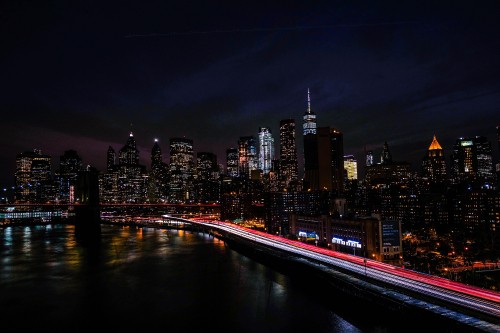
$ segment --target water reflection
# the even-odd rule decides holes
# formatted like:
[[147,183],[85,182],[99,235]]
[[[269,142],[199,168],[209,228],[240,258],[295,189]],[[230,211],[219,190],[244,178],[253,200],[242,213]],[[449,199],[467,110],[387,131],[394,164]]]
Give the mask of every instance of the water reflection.
[[20,330],[45,328],[57,331],[95,330],[99,328],[118,330],[185,330],[189,331],[213,328],[220,332],[323,332],[361,332],[360,323],[348,321],[311,295],[314,290],[293,282],[289,277],[232,250],[222,241],[206,234],[195,233],[188,231],[102,225],[100,242],[80,244],[75,238],[75,227],[67,225],[54,225],[50,227],[8,227],[3,230],[2,237],[0,277],[0,306],[5,327],[15,327]]

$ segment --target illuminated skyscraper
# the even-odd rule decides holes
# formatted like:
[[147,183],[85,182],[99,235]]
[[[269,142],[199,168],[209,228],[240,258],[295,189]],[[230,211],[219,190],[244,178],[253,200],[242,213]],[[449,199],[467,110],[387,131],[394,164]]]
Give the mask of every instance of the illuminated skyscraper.
[[357,162],[354,156],[352,155],[348,155],[344,156],[344,168],[346,171],[348,181],[349,180],[356,180],[358,179],[357,172]]
[[117,201],[135,203],[143,202],[146,198],[146,188],[145,184],[146,178],[146,170],[145,166],[139,164],[139,152],[136,146],[136,142],[132,132],[130,132],[129,137],[124,146],[120,149],[118,159],[119,164],[115,167],[118,178],[118,194]]
[[130,165],[138,165],[139,163],[139,152],[136,146],[136,142],[132,132],[131,131],[128,139],[126,143],[119,152],[119,163],[123,165],[125,164]]
[[434,135],[433,139],[430,145],[427,153],[422,162],[422,176],[428,179],[431,183],[436,184],[443,184],[446,180],[446,164],[444,155],[443,150],[441,146]]
[[153,172],[160,166],[161,166],[163,162],[162,157],[162,152],[160,147],[158,143],[158,139],[154,139],[154,144],[151,151],[151,168]]
[[238,149],[236,148],[229,148],[227,149],[226,150],[226,175],[232,177],[238,177],[239,173],[238,168],[239,162],[239,158]]
[[34,202],[43,203],[50,199],[52,194],[52,187],[51,160],[51,156],[42,154],[40,150],[35,149],[33,152],[28,151],[17,155],[16,160],[16,171],[15,175],[16,195],[16,201],[23,202]]
[[453,148],[453,152],[451,158],[451,178],[453,183],[456,184],[467,182],[481,182],[479,183],[490,182],[493,178],[493,168],[491,144],[486,137],[476,136],[477,137],[466,138],[460,137],[456,142]]
[[192,201],[194,164],[193,142],[191,139],[181,138],[171,138],[170,143],[170,201],[176,203],[183,203]]
[[252,170],[258,170],[258,164],[257,145],[254,136],[241,136],[238,142],[238,152],[239,162],[238,166],[239,172],[239,176],[242,177],[250,178]]
[[373,151],[372,152],[371,150],[366,152],[366,161],[365,166],[372,166],[374,164]]
[[99,177],[99,195],[101,202],[119,202],[121,201],[119,193],[118,186],[119,173],[118,164],[116,164],[116,153],[114,149],[110,146],[108,147],[106,158],[107,163],[106,166],[106,172]]
[[168,190],[168,168],[167,164],[163,162],[163,158],[161,149],[158,143],[158,139],[154,139],[154,144],[151,151],[151,174],[150,181],[151,181],[148,193],[149,200],[154,202],[167,200]]
[[310,134],[315,134],[317,133],[317,129],[316,116],[314,112],[313,113],[311,109],[310,92],[308,88],[307,103],[307,108],[305,113],[303,117],[303,134],[304,136]]
[[275,150],[274,143],[274,139],[269,128],[265,127],[260,127],[258,135],[259,135],[258,160],[259,168],[263,173],[265,175],[269,174],[269,173],[272,168],[272,161],[274,160]]
[[280,146],[279,171],[282,184],[285,188],[289,187],[290,183],[296,182],[298,179],[298,166],[296,142],[295,121],[294,119],[284,119],[280,121]]
[[303,118],[303,127],[304,159],[304,181],[305,189],[315,190],[319,190],[318,157],[318,141],[317,134],[316,117],[315,113],[311,111],[310,93],[308,88],[307,104],[307,108]]

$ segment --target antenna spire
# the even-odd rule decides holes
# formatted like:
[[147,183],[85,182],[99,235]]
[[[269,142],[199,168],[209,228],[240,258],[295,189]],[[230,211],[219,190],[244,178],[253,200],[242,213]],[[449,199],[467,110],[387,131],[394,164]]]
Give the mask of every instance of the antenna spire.
[[307,97],[308,102],[307,113],[310,114],[311,112],[310,96],[310,91],[308,87],[308,99]]

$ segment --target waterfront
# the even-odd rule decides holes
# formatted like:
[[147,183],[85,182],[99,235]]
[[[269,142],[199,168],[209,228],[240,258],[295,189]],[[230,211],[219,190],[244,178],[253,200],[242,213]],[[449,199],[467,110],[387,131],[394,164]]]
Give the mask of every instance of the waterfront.
[[336,332],[392,332],[390,321],[370,317],[354,309],[343,306],[340,300],[324,296],[318,285],[284,274],[251,259],[229,248],[221,241],[206,234],[180,230],[101,225],[101,239],[95,243],[81,243],[75,238],[74,225],[46,225],[6,227],[1,229],[0,304],[4,326],[14,329],[50,329],[54,331],[82,331],[101,327],[116,330],[140,329],[193,330],[212,328],[223,332],[289,332],[293,331]]

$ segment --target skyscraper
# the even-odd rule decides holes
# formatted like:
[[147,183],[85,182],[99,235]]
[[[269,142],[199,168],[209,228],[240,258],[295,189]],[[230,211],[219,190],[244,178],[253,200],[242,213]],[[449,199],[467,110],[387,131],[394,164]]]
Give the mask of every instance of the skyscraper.
[[238,142],[238,154],[239,162],[238,166],[239,172],[239,176],[242,177],[250,178],[252,170],[258,170],[258,164],[257,145],[254,136],[241,136]]
[[202,203],[211,203],[218,202],[220,194],[219,177],[219,170],[216,155],[210,152],[197,152],[196,174],[195,187],[196,201]]
[[314,134],[316,134],[317,130],[316,116],[314,112],[313,113],[311,109],[310,92],[308,87],[307,104],[307,108],[303,117],[303,135]]
[[307,104],[307,108],[303,117],[303,122],[304,166],[304,189],[317,190],[319,189],[318,159],[318,149],[316,117],[315,113],[311,109],[310,92],[308,88]]
[[114,170],[116,163],[116,153],[114,149],[110,146],[109,147],[107,153],[107,167],[106,171],[108,172],[112,172]]
[[280,121],[280,145],[279,170],[282,186],[286,188],[292,183],[296,182],[298,179],[298,166],[296,142],[295,121],[294,119],[284,119]]
[[388,143],[386,142],[384,142],[383,149],[381,156],[381,164],[388,164],[392,162],[392,155],[389,149]]
[[265,175],[269,174],[269,173],[272,168],[272,162],[274,159],[275,152],[274,141],[270,128],[266,127],[260,127],[258,135],[259,136],[258,159],[259,168],[263,173]]
[[116,164],[116,153],[114,149],[110,146],[108,147],[106,158],[107,163],[106,166],[106,172],[99,177],[99,197],[102,202],[119,202],[120,200],[119,192],[118,187],[118,181],[119,175],[118,164]]
[[339,192],[343,191],[344,173],[343,140],[343,134],[334,128],[326,127],[318,127],[317,131],[318,163],[319,189],[330,191],[333,190]]
[[193,142],[191,139],[183,138],[170,138],[170,163],[169,167],[170,171],[170,202],[183,203],[191,201],[192,197],[193,187],[194,160],[193,151]]
[[238,177],[239,173],[238,167],[239,163],[239,158],[238,149],[236,148],[229,148],[227,149],[226,150],[226,175],[232,177]]
[[82,160],[78,154],[75,150],[66,150],[62,156],[60,156],[60,161],[59,170],[57,174],[58,195],[60,200],[64,202],[68,202],[73,203],[75,196],[75,188],[77,181],[78,173],[83,169]]
[[372,152],[371,150],[366,152],[366,161],[365,166],[372,166],[374,164],[373,151]]
[[130,132],[129,137],[126,143],[119,152],[119,164],[138,165],[139,163],[139,152],[137,148],[135,139],[132,132]]
[[428,151],[422,162],[422,176],[428,179],[433,184],[443,184],[446,180],[446,164],[444,155],[443,150],[437,139],[435,135],[428,149]]
[[352,155],[348,155],[344,156],[344,168],[346,171],[347,179],[350,180],[356,180],[358,179],[357,170],[357,162],[354,156]]
[[343,137],[343,133],[338,130],[334,128],[330,128],[330,142],[331,148],[330,152],[332,157],[331,156],[332,180],[332,189],[340,193],[343,191],[344,183],[344,158]]
[[493,168],[491,144],[486,137],[480,136],[466,138],[462,137],[456,140],[451,157],[451,179],[454,184],[480,182],[478,183],[490,182],[493,178]]
[[167,164],[163,162],[162,151],[158,143],[158,139],[154,139],[154,144],[151,151],[151,169],[150,186],[148,196],[150,200],[154,202],[159,201],[163,201],[167,200],[168,192],[168,168]]
[[117,200],[121,202],[128,202],[135,203],[142,202],[146,199],[145,192],[146,188],[145,183],[146,170],[145,166],[139,164],[139,153],[133,133],[131,131],[126,143],[119,151],[118,164],[115,168],[117,170],[118,182],[118,196]]
[[23,202],[36,202],[43,203],[50,199],[51,193],[52,182],[51,165],[51,156],[43,154],[37,148],[32,151],[28,151],[17,155],[16,160],[15,185],[16,185],[16,201]]
[[162,152],[160,147],[158,143],[158,139],[154,139],[154,144],[151,151],[151,168],[153,172],[161,166],[163,162],[162,159]]

